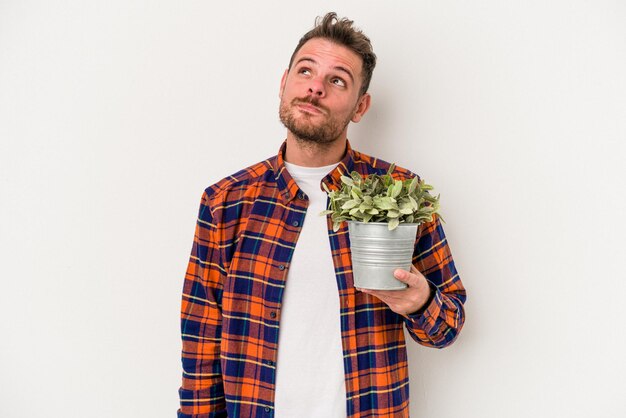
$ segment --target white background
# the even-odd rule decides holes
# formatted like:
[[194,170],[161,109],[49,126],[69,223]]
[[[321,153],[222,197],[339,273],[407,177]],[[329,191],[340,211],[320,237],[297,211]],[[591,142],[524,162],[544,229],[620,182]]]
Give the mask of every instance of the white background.
[[286,134],[277,117],[279,79],[300,36],[313,26],[314,17],[332,9],[352,19],[371,37],[379,60],[371,87],[374,105],[364,120],[348,133],[355,148],[415,170],[441,192],[446,232],[468,294],[466,326],[456,344],[442,351],[409,344],[412,418],[626,417],[625,305],[626,281],[623,265],[625,227],[626,87],[626,4],[621,1],[319,1],[313,2],[105,1],[0,1],[0,417],[173,417],[177,408],[181,372],[179,324],[180,295],[202,189],[226,175],[275,154]]

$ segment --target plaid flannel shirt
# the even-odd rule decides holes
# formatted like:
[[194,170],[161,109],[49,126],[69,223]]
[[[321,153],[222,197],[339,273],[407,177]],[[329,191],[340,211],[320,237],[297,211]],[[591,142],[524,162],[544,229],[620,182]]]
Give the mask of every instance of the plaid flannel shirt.
[[[181,311],[182,359],[183,372],[178,418],[273,417],[276,360],[282,297],[293,251],[305,216],[319,216],[307,211],[307,199],[285,168],[283,157],[285,142],[278,155],[240,171],[207,188],[202,197],[192,250],[184,282]],[[412,262],[425,276],[434,290],[434,297],[420,313],[404,316],[395,313],[376,297],[356,291],[353,286],[349,239],[345,223],[337,233],[333,232],[329,215],[328,231],[340,300],[341,328],[348,417],[408,417],[409,381],[403,323],[413,339],[422,345],[441,348],[451,344],[456,338],[464,323],[465,290],[458,275],[439,219],[420,225]],[[331,190],[340,187],[340,176],[355,170],[364,176],[371,173],[385,174],[390,164],[352,150],[348,142],[346,154],[337,167],[322,180]],[[397,166],[392,177],[403,180],[414,175],[410,171]]]

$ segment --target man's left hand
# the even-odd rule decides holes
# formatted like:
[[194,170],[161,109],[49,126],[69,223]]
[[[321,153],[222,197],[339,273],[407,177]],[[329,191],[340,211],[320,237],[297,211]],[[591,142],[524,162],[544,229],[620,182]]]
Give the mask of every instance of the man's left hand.
[[401,315],[406,315],[414,313],[424,307],[430,297],[431,289],[424,275],[415,268],[415,266],[411,266],[411,272],[401,269],[394,270],[394,277],[408,285],[407,289],[397,290],[373,290],[356,288],[361,292],[375,296],[388,305],[391,310]]

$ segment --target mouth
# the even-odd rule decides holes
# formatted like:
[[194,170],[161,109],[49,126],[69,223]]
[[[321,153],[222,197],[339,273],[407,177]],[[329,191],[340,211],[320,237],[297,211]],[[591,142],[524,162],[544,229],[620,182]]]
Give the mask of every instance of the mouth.
[[305,113],[311,114],[315,115],[324,114],[324,111],[320,108],[310,103],[304,102],[300,102],[296,103],[296,105],[299,110]]

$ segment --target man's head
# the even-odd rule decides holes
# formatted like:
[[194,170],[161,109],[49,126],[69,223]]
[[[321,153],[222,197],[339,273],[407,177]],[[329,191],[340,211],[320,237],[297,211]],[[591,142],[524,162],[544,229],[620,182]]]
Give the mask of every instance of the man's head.
[[291,57],[289,67],[285,72],[281,81],[280,96],[281,100],[279,112],[280,119],[296,140],[328,145],[339,139],[345,139],[349,122],[358,122],[369,108],[370,98],[367,90],[375,62],[375,58],[368,38],[359,31],[352,27],[352,22],[346,19],[337,20],[335,13],[329,13],[321,20],[317,19],[316,27],[303,36]]
[[306,42],[314,38],[320,38],[328,40],[334,43],[348,48],[360,57],[362,61],[362,84],[360,90],[361,95],[367,92],[376,63],[376,58],[369,38],[360,30],[353,27],[353,21],[346,18],[338,19],[336,13],[330,12],[323,17],[317,17],[315,27],[303,35],[291,56],[289,64],[291,70],[295,56]]

